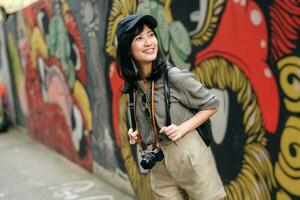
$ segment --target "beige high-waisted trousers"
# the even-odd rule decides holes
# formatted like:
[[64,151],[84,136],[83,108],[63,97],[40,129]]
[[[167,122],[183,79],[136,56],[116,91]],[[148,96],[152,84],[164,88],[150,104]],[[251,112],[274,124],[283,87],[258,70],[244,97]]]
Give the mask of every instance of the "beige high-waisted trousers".
[[205,144],[196,130],[194,130],[186,134],[185,136],[174,143],[173,141],[164,141],[160,143],[163,152],[165,157],[163,161],[157,163],[151,170],[151,185],[157,200],[180,200],[187,199],[186,194],[190,200],[219,200],[226,196],[224,188],[216,168],[213,156],[211,150]]

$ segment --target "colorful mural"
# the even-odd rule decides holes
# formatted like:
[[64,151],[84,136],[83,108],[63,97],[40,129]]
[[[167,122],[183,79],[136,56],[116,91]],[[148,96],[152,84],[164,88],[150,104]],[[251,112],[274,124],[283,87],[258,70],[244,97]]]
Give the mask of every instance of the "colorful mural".
[[300,121],[300,0],[279,1],[227,0],[190,0],[188,4],[184,1],[176,0],[116,0],[112,1],[78,0],[41,0],[13,16],[4,24],[6,43],[12,77],[13,92],[19,124],[27,128],[31,135],[60,152],[71,160],[93,172],[100,166],[131,185],[138,199],[154,199],[150,186],[150,178],[147,172],[142,170],[138,163],[139,155],[136,147],[129,145],[127,133],[129,127],[128,110],[128,97],[119,93],[123,83],[116,71],[116,48],[117,42],[115,33],[118,22],[126,15],[136,13],[150,13],[158,19],[157,33],[161,47],[168,59],[180,68],[191,70],[202,83],[220,98],[221,104],[219,111],[212,119],[213,125],[213,140],[212,149],[217,166],[227,193],[226,199],[281,200],[299,199],[300,177],[299,173]]
[[[22,113],[26,114],[28,118],[28,128],[30,133],[34,136],[63,154],[67,157],[90,170],[92,170],[92,157],[90,135],[92,128],[92,123],[90,106],[88,96],[85,88],[87,84],[85,73],[85,60],[82,41],[77,27],[72,14],[69,10],[67,4],[55,0],[52,4],[47,1],[40,1],[33,6],[16,15],[16,31],[7,31],[7,36],[9,53],[13,62],[14,72],[15,87],[18,92],[20,106]],[[14,35],[12,35],[16,32],[16,41]]]
[[[4,48],[2,47],[4,46],[2,41],[2,34],[1,32],[0,39],[0,72],[0,132],[4,132],[5,128],[6,130],[5,123],[4,105],[3,100],[4,102],[4,96],[6,93],[6,89],[5,85],[3,81],[4,77],[4,73],[2,57],[2,52]],[[0,24],[0,28],[2,28],[2,24]]]
[[12,123],[13,125],[15,121],[15,112],[13,103],[13,99],[11,87],[11,80],[8,63],[8,60],[6,52],[6,44],[3,25],[3,21],[0,21],[0,132],[6,132]]
[[[193,71],[198,79],[218,96],[222,103],[220,110],[213,118],[213,135],[214,143],[212,147],[218,169],[228,194],[227,199],[292,199],[300,196],[296,189],[300,186],[298,182],[299,136],[299,97],[300,93],[299,84],[299,58],[295,55],[290,57],[299,45],[299,16],[300,3],[295,1],[288,1],[285,5],[280,1],[274,1],[267,5],[257,3],[253,1],[233,0],[229,1],[222,0],[210,1],[191,1],[187,7],[184,2],[175,0],[153,1],[127,1],[114,1],[112,7],[109,18],[106,52],[114,59],[116,53],[115,32],[116,24],[126,15],[136,13],[149,13],[159,18],[157,32],[162,48],[167,56],[176,66]],[[149,182],[149,177],[141,172],[137,166],[136,153],[128,144],[126,134],[128,129],[127,110],[127,98],[119,95],[120,84],[111,86],[114,93],[114,101],[119,102],[119,109],[118,118],[119,130],[122,146],[121,151],[130,180],[137,194],[143,199],[153,199],[149,185],[142,185],[141,182]],[[116,83],[118,78],[111,75],[111,82]],[[111,68],[116,68],[112,61]],[[297,116],[289,117],[290,113]],[[286,106],[280,106],[282,101]]]

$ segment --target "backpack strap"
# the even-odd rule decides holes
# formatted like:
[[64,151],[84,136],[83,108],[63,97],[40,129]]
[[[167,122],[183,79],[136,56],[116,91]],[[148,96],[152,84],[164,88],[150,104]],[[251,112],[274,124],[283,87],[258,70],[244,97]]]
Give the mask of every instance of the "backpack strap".
[[171,125],[170,107],[171,106],[170,95],[169,79],[168,72],[170,68],[168,65],[167,67],[164,74],[164,92],[165,100],[166,114],[166,118],[165,125],[167,126]]
[[129,106],[131,121],[131,125],[134,132],[136,129],[135,111],[135,92],[130,92],[129,95]]
[[[134,132],[137,129],[136,122],[135,105],[136,99],[135,100],[136,96],[136,92],[130,92],[129,95],[129,106],[130,116],[131,126]],[[138,148],[139,152],[142,152],[143,148],[143,144],[141,140],[141,136],[139,135],[140,138],[139,139]]]

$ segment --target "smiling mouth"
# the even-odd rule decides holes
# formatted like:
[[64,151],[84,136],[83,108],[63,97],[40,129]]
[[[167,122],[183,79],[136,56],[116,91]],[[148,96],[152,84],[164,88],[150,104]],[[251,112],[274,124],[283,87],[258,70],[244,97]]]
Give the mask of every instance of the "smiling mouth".
[[145,53],[149,53],[147,54],[152,53],[154,52],[154,49],[152,48],[150,49],[148,49],[143,52]]

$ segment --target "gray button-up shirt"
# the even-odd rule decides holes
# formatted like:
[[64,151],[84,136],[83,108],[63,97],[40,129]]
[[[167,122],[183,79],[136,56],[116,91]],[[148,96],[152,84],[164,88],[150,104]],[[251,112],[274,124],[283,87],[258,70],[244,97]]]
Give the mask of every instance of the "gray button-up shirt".
[[[173,124],[179,125],[193,116],[191,109],[202,110],[217,108],[219,105],[218,99],[203,86],[200,82],[196,80],[194,74],[187,70],[181,70],[173,66],[169,71],[169,76],[170,98],[171,103],[170,112],[172,123]],[[137,127],[141,135],[142,142],[146,144],[153,144],[155,143],[152,125],[151,110],[151,87],[148,91],[144,91],[140,84],[136,93],[136,117]],[[163,80],[163,76],[155,82],[154,103],[156,123],[157,123],[157,133],[165,125],[166,119],[166,112]],[[168,140],[168,138],[163,134],[159,134],[160,140]]]

